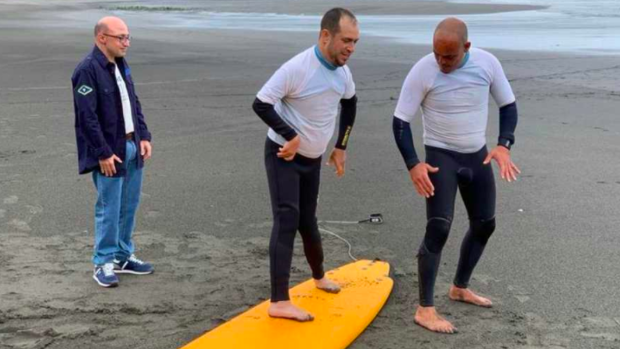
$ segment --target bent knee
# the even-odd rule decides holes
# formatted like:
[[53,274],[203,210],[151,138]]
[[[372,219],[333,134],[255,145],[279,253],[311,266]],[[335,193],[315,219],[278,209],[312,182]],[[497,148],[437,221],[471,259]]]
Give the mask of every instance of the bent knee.
[[486,220],[475,220],[471,221],[471,227],[474,238],[481,242],[485,246],[489,239],[495,230],[496,226],[496,221],[494,217]]
[[451,219],[447,218],[439,217],[431,217],[427,222],[426,232],[424,240],[423,245],[420,252],[423,254],[425,248],[429,253],[440,253],[442,250],[447,240],[450,231],[451,225]]

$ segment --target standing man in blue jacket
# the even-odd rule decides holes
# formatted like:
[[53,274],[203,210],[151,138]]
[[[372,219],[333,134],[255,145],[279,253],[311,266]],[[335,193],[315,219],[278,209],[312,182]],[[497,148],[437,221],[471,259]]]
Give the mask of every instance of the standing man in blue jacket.
[[104,287],[114,287],[119,284],[117,273],[148,274],[153,273],[153,267],[134,256],[134,246],[132,239],[136,213],[139,203],[142,181],[142,169],[145,161],[152,156],[151,135],[145,122],[140,103],[135,91],[130,69],[124,58],[130,45],[131,38],[126,24],[118,17],[104,17],[94,26],[95,47],[77,66],[72,77],[75,117],[75,126],[80,174],[91,173],[98,195],[95,207],[95,241],[92,261],[95,265],[93,277],[98,284]]

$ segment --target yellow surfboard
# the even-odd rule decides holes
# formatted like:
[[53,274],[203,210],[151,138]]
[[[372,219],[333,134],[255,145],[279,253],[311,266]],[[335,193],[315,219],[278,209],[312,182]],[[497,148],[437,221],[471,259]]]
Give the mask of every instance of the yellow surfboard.
[[291,301],[315,315],[314,321],[302,323],[289,320],[270,318],[267,313],[269,301],[264,302],[214,329],[186,345],[183,349],[216,349],[220,348],[263,349],[342,349],[347,347],[372,321],[386,302],[393,287],[393,281],[389,276],[389,264],[381,261],[361,260],[327,272],[328,277],[341,285],[341,293],[331,294],[317,289],[311,279],[306,281],[290,290]]

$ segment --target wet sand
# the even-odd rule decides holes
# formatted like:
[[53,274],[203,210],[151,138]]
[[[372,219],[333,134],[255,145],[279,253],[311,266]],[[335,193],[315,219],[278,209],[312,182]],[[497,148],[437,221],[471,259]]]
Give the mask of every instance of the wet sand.
[[[121,276],[121,287],[107,290],[92,281],[93,207],[96,194],[89,176],[77,176],[70,74],[77,63],[91,48],[93,21],[107,13],[97,2],[0,1],[0,348],[177,348],[268,297],[268,247],[271,219],[262,152],[267,127],[250,110],[256,92],[281,63],[316,42],[316,34],[178,29],[159,30],[141,22],[128,23],[135,38],[128,57],[154,141],[154,156],[147,166],[135,238],[140,258],[153,262],[157,272],[150,276]],[[475,274],[471,287],[494,300],[494,309],[483,309],[449,301],[446,294],[455,271],[460,243],[468,221],[459,197],[451,236],[445,249],[437,287],[437,307],[461,329],[457,336],[435,335],[412,323],[418,293],[415,254],[424,233],[425,218],[424,201],[415,195],[391,135],[391,118],[403,79],[415,61],[431,50],[429,46],[400,45],[381,38],[363,37],[350,64],[356,82],[359,100],[358,117],[351,140],[347,177],[338,180],[329,167],[323,170],[319,220],[358,220],[380,211],[386,220],[383,225],[321,225],[351,241],[356,258],[380,258],[391,262],[396,287],[383,311],[350,348],[617,348],[620,342],[620,279],[617,272],[620,177],[618,173],[620,90],[617,57],[594,57],[532,52],[493,51],[502,62],[519,101],[520,121],[513,155],[523,174],[517,183],[498,183],[498,227]],[[326,267],[330,269],[349,262],[346,243],[324,234]],[[214,10],[272,12],[273,2],[209,2]],[[298,240],[292,273],[294,283],[311,277]],[[356,5],[375,14],[401,11],[402,1],[375,9],[370,1]],[[490,106],[489,146],[495,143],[497,132],[497,107]],[[84,14],[78,21],[57,20],[77,10]],[[414,137],[420,152],[421,123],[414,122]],[[320,2],[307,8],[318,14],[325,9]],[[125,6],[125,2],[108,2],[104,6]],[[464,4],[453,11],[467,11]]]

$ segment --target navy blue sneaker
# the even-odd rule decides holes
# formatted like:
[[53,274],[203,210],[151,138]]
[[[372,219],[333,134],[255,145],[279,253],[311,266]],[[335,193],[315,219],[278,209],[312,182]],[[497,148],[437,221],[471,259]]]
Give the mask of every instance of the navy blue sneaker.
[[129,274],[144,275],[153,273],[154,269],[152,265],[148,263],[142,261],[132,254],[129,258],[125,261],[114,260],[114,272],[118,274]]
[[98,284],[103,287],[115,287],[119,285],[119,280],[114,271],[114,265],[111,263],[105,263],[107,264],[95,266],[93,277]]

